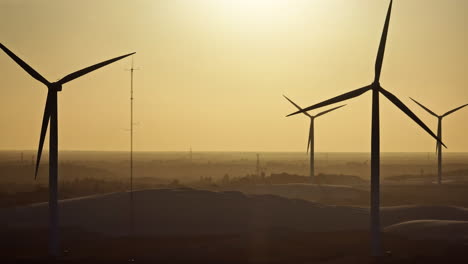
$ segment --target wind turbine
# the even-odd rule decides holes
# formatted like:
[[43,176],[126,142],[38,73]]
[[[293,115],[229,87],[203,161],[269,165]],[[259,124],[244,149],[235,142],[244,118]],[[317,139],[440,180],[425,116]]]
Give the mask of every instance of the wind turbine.
[[[438,118],[438,125],[437,136],[441,141],[442,139],[442,119],[447,116],[463,108],[468,105],[468,104],[465,104],[449,111],[442,115],[438,115],[433,112],[423,105],[412,98],[409,98],[412,100],[417,104],[420,106],[429,113],[434,116]],[[438,184],[442,184],[442,150],[440,142],[436,142],[436,151],[438,155]]]
[[321,107],[347,100],[361,95],[368,91],[372,90],[372,112],[371,145],[371,222],[371,252],[373,256],[382,256],[381,238],[380,211],[380,148],[379,93],[381,93],[433,137],[440,143],[445,146],[429,128],[407,107],[394,95],[381,87],[380,82],[380,78],[386,42],[390,19],[393,0],[391,0],[388,9],[375,64],[375,74],[373,83],[364,87],[352,91],[332,98],[308,107],[287,116],[289,116],[308,111]]
[[[312,182],[317,181],[314,178],[315,175],[314,170],[315,169],[314,162],[314,124],[315,118],[316,118],[323,115],[342,107],[346,105],[342,105],[337,107],[336,107],[319,113],[314,116],[313,116],[306,112],[302,113],[310,118],[309,138],[308,139],[307,152],[308,152],[310,148],[310,178]],[[283,95],[286,99],[298,109],[303,110],[300,106],[295,103],[290,99],[284,95]]]
[[58,102],[57,97],[57,93],[62,90],[62,85],[91,72],[109,64],[117,61],[135,53],[132,53],[111,59],[94,65],[72,73],[55,82],[50,82],[46,79],[2,44],[0,42],[0,48],[9,56],[21,67],[35,79],[47,86],[48,92],[43,118],[37,157],[35,171],[35,178],[37,178],[38,169],[40,162],[45,136],[50,119],[49,146],[49,233],[49,254],[54,257],[59,256],[59,247],[58,204],[58,113],[57,108]]

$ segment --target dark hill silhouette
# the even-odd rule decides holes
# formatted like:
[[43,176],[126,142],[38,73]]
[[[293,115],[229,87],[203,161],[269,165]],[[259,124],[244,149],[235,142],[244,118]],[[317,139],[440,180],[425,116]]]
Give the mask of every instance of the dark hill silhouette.
[[[322,184],[347,185],[351,185],[364,184],[369,182],[357,176],[348,175],[324,174],[320,173],[320,174],[316,175],[316,181]],[[305,183],[310,182],[309,177],[294,174],[282,173],[278,174],[272,173],[270,177],[267,177],[266,182],[273,184],[298,183]]]
[[[367,230],[369,222],[369,212],[367,208],[337,206],[328,206],[297,199],[287,199],[272,195],[256,195],[248,196],[238,192],[219,192],[205,191],[184,188],[178,189],[143,190],[134,192],[136,231],[136,235],[151,235],[164,234],[169,235],[226,234],[252,232],[257,230],[284,229],[313,232],[353,230]],[[128,235],[129,207],[128,192],[78,198],[60,201],[61,228],[77,228],[90,232],[95,232],[111,235]],[[402,206],[383,208],[382,213],[383,225],[387,226],[406,221],[426,219],[468,221],[468,210],[460,207],[438,206]],[[0,210],[0,233],[19,228],[44,228],[48,226],[47,203]]]

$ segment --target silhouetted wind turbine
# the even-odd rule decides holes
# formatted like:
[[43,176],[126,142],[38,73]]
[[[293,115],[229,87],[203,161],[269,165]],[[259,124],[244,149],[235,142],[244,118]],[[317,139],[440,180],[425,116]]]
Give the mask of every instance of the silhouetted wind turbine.
[[[437,136],[441,141],[442,139],[442,119],[447,116],[463,108],[468,105],[468,104],[465,104],[454,109],[449,111],[442,115],[438,115],[433,112],[423,105],[412,98],[410,99],[420,106],[429,113],[434,116],[438,118],[438,125]],[[436,151],[438,155],[438,184],[442,184],[442,150],[440,142],[436,142]]]
[[39,81],[48,87],[48,93],[43,117],[35,171],[35,178],[37,178],[38,169],[41,157],[45,135],[47,131],[48,124],[50,118],[49,149],[49,220],[50,224],[49,229],[49,254],[55,257],[59,255],[59,237],[58,214],[58,130],[57,93],[62,90],[62,85],[91,72],[109,64],[117,61],[135,53],[132,53],[111,59],[94,65],[75,72],[68,75],[56,82],[50,82],[46,79],[2,44],[0,42],[0,48],[9,56],[21,67],[35,79]]
[[368,91],[372,90],[372,107],[371,150],[371,239],[371,250],[373,256],[380,256],[382,253],[381,242],[380,209],[380,192],[379,188],[380,172],[380,149],[379,104],[379,93],[381,93],[389,100],[418,124],[428,133],[440,142],[435,134],[407,107],[394,95],[381,87],[380,82],[380,78],[386,42],[390,19],[393,0],[391,0],[388,9],[375,64],[375,75],[373,83],[369,85],[324,101],[308,107],[287,116],[289,116],[308,111],[321,107],[336,103],[359,96]]
[[[314,124],[315,118],[316,118],[323,115],[342,107],[346,105],[342,105],[337,107],[336,107],[319,113],[313,116],[306,112],[302,112],[304,114],[310,118],[309,138],[308,139],[307,152],[308,152],[310,148],[310,178],[312,182],[317,182],[314,177],[315,176],[314,169],[315,169],[314,164],[314,145],[315,147],[314,140]],[[290,99],[284,95],[283,95],[286,99],[298,109],[303,110],[300,106],[295,103]]]

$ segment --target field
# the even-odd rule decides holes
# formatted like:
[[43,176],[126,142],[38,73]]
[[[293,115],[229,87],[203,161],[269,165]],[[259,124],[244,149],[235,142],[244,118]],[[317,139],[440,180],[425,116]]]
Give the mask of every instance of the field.
[[[391,249],[391,253],[387,256],[377,260],[369,257],[369,234],[365,232],[339,232],[301,233],[282,230],[275,232],[258,232],[246,234],[191,236],[174,236],[119,238],[111,238],[94,234],[79,233],[80,235],[66,237],[62,240],[67,250],[67,254],[60,259],[59,263],[128,263],[133,257],[137,263],[466,263],[466,245],[452,244],[436,241],[410,240],[396,236],[384,236],[384,248]],[[43,253],[47,251],[46,239],[36,239],[40,237],[45,238],[47,233],[44,229],[21,236],[21,248],[2,245],[3,249],[9,252],[10,258],[3,253],[2,260],[20,261],[24,263],[48,263],[52,262]],[[12,259],[11,255],[24,256]]]
[[[61,203],[61,228],[64,253],[59,263],[123,263],[132,258],[141,263],[169,262],[174,263],[343,263],[462,263],[468,260],[464,253],[468,248],[468,203],[468,153],[447,153],[444,157],[444,185],[434,184],[436,167],[434,153],[385,153],[382,158],[382,214],[386,257],[375,259],[369,257],[368,211],[369,199],[369,155],[364,153],[318,153],[317,168],[321,185],[311,184],[307,176],[308,166],[307,155],[300,153],[260,153],[260,175],[257,175],[256,153],[234,153],[194,152],[191,160],[189,153],[136,153],[135,170],[136,234],[129,234],[128,171],[128,154],[121,152],[62,152],[60,167],[60,198],[88,197]],[[2,242],[0,256],[10,262],[47,263],[47,204],[29,205],[47,201],[47,158],[41,167],[38,180],[34,180],[32,159],[33,152],[0,152],[1,198],[0,208]],[[430,224],[419,224],[420,220],[431,220]]]

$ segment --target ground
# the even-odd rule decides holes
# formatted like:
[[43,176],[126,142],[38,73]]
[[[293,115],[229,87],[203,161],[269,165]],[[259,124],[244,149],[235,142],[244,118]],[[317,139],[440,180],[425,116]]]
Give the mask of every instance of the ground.
[[[365,263],[468,263],[468,241],[411,240],[406,237],[388,233],[383,234],[385,256],[380,258],[370,258],[370,248],[369,233],[362,230],[319,232],[298,231],[298,226],[280,227],[274,225],[267,228],[221,234],[178,234],[131,237],[127,236],[117,237],[80,230],[61,229],[62,248],[63,254],[56,263],[127,263],[133,258],[135,263]],[[434,160],[422,154],[410,159],[390,156],[383,161],[382,194],[382,206],[416,205],[468,207],[468,163],[467,154],[448,157],[446,179],[458,180],[441,185],[433,184],[435,167]],[[196,159],[193,163],[180,155],[172,157],[148,156],[146,160],[137,161],[136,176],[136,188],[174,188],[170,182],[177,178],[180,185],[212,191],[241,191],[255,194],[259,192],[258,184],[266,184],[248,175],[255,172],[255,153],[245,158],[231,154],[215,159],[211,156]],[[301,199],[319,205],[333,205],[367,207],[369,203],[368,166],[366,155],[336,156],[330,154],[330,161],[328,155],[318,162],[319,171],[347,179],[343,184],[349,187],[336,192],[323,192],[324,188],[314,193],[314,187],[300,191],[298,185],[283,193],[284,186],[266,189],[267,194],[279,195],[286,199],[273,199],[285,208],[296,208],[301,213],[293,213],[308,222],[320,218],[302,211],[303,202],[291,207],[289,199]],[[61,164],[61,198],[68,198],[99,193],[120,192],[127,189],[127,164],[124,158],[120,159],[104,156],[95,158],[70,156],[69,160]],[[11,207],[46,201],[48,196],[46,170],[46,163],[41,169],[38,182],[33,180],[33,165],[4,159],[0,164],[0,207]],[[47,255],[47,229],[11,229],[7,228],[0,228],[0,263],[49,263],[53,262]],[[307,175],[307,159],[301,157],[296,160],[289,159],[290,154],[278,158],[266,156],[262,163],[273,173],[287,172],[291,175]],[[355,217],[341,215],[339,221],[351,222]],[[192,211],[184,208],[186,218],[192,217]],[[226,204],[214,203],[217,212]],[[161,220],[160,209],[156,209],[156,220]],[[329,225],[337,220],[327,218],[325,224]],[[228,173],[230,178],[228,183],[221,181]],[[204,204],[210,204],[198,199],[186,198]],[[198,207],[198,203],[190,203],[187,208]],[[166,211],[176,204],[173,199]],[[226,212],[237,212],[232,206]],[[45,218],[30,221],[47,222]],[[275,215],[262,215],[266,219]],[[113,208],[121,212],[123,207]],[[277,218],[284,216],[278,211]],[[345,176],[355,175],[360,179]],[[193,209],[194,214],[201,209]],[[359,221],[367,221],[367,216]],[[186,179],[181,175],[190,175]]]
[[[135,258],[136,263],[467,263],[468,257],[465,253],[468,248],[467,244],[453,244],[435,241],[414,241],[394,236],[384,235],[384,247],[387,252],[386,256],[376,259],[369,256],[369,234],[365,232],[334,232],[312,233],[296,232],[292,230],[270,230],[256,232],[248,234],[180,236],[141,237],[131,238],[126,237],[114,238],[76,232],[65,237],[62,242],[67,254],[61,257],[57,263],[127,263],[129,259]],[[27,233],[8,235],[12,239],[7,243],[3,242],[1,256],[4,264],[10,262],[27,263],[49,263],[49,259],[42,254],[47,250],[46,230],[31,230]]]

